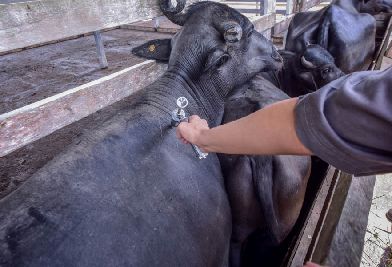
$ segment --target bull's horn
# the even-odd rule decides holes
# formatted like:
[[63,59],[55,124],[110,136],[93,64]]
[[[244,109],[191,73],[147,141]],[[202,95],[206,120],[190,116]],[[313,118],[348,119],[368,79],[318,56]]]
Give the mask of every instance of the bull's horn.
[[307,60],[306,60],[304,56],[301,57],[301,62],[303,66],[307,68],[312,69],[316,68],[316,66],[312,63]]
[[186,0],[176,0],[177,4],[174,8],[171,4],[171,0],[160,0],[159,2],[160,8],[163,13],[169,20],[178,25],[183,26],[186,20],[186,15],[182,13],[186,5]]
[[240,25],[236,22],[228,22],[223,25],[223,33],[225,41],[231,43],[238,42],[242,37],[242,29]]

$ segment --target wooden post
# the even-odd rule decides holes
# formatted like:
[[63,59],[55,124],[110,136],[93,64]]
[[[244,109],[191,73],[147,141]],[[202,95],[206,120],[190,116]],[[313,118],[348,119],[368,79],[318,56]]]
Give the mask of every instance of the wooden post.
[[262,0],[261,16],[262,15],[263,15],[271,13],[275,13],[276,0]]
[[100,31],[95,31],[94,34],[94,36],[96,44],[97,52],[101,68],[103,69],[108,67],[108,64],[105,53],[102,38]]
[[286,13],[285,15],[287,16],[293,13],[293,1],[295,0],[287,0],[286,3]]
[[337,182],[339,178],[339,171],[332,167],[330,167],[327,174],[322,183],[312,208],[308,215],[306,222],[301,231],[298,237],[291,253],[290,258],[287,265],[289,267],[294,267],[303,266],[307,256],[309,250],[312,250],[312,244],[317,236],[320,229],[318,229],[320,224],[325,220],[326,213],[330,204],[333,193],[335,191]]
[[165,16],[158,16],[154,18],[153,19],[153,26],[155,31],[158,31],[159,26],[160,28],[161,22],[162,21],[164,21],[166,19],[167,20]]

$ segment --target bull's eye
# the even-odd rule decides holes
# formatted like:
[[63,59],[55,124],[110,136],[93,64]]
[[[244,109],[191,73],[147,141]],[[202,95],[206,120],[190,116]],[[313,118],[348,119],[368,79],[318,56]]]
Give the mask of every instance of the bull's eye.
[[248,38],[250,38],[252,35],[253,34],[253,30],[252,30],[248,32],[247,37]]
[[323,73],[325,74],[331,72],[331,68],[328,67],[328,68],[323,69],[322,72]]

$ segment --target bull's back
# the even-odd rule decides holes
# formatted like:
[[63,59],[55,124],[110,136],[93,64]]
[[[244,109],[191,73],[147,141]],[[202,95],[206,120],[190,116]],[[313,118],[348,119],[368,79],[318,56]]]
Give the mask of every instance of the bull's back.
[[165,120],[145,121],[140,118],[120,119],[103,126],[101,130],[86,135],[80,144],[72,146],[67,152],[52,161],[33,176],[22,186],[0,202],[0,261],[1,265],[62,266],[221,266],[226,264],[230,231],[230,211],[224,190],[222,177],[216,157],[211,154],[207,160],[200,161],[195,157],[190,147],[179,144],[175,138],[174,130],[165,125]]
[[337,6],[332,6],[330,9],[326,18],[330,20],[330,28],[328,34],[328,45],[327,49],[335,59],[336,64],[343,72],[348,73],[355,71],[366,70],[371,62],[375,47],[375,40],[376,22],[373,16],[363,13],[351,13]]

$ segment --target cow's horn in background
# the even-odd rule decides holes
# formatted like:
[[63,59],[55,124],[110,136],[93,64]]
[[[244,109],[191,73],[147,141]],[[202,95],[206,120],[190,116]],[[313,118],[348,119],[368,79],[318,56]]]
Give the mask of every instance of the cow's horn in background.
[[304,56],[301,57],[301,62],[303,66],[309,69],[313,69],[317,67],[312,63],[307,60],[306,60]]
[[173,7],[170,0],[160,0],[159,2],[160,8],[163,13],[169,20],[178,25],[183,26],[186,20],[186,15],[182,13],[186,5],[186,0],[176,0],[177,3],[175,7]]

